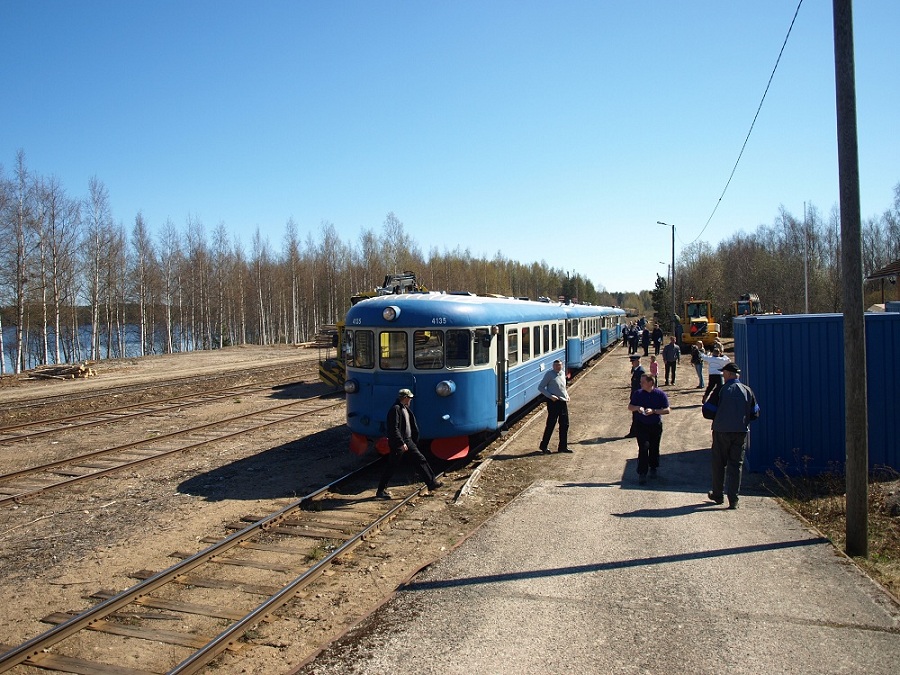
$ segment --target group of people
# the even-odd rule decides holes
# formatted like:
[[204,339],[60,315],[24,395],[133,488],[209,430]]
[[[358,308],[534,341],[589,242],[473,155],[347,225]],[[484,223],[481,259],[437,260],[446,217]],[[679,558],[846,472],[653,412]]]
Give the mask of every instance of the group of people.
[[643,355],[648,357],[651,344],[654,349],[654,354],[659,356],[664,337],[664,333],[658,324],[651,331],[643,317],[639,320],[624,325],[622,335],[623,343],[627,346],[629,354],[636,354],[641,347],[643,350]]
[[[715,504],[723,504],[727,496],[729,509],[737,509],[742,467],[745,454],[750,422],[758,418],[759,408],[754,394],[748,386],[739,381],[740,368],[725,355],[721,344],[717,342],[708,355],[701,341],[691,347],[691,362],[698,376],[698,388],[704,388],[703,363],[708,365],[710,375],[701,401],[708,412],[704,415],[712,419],[712,489],[706,494]],[[656,477],[660,461],[660,445],[662,434],[662,416],[671,413],[667,394],[657,386],[657,366],[655,358],[651,356],[650,373],[644,372],[639,354],[631,353],[629,357],[631,365],[631,395],[627,409],[633,413],[631,427],[625,438],[635,437],[638,445],[638,460],[637,471],[639,484],[646,483],[647,476]],[[663,351],[663,357],[666,364],[665,384],[675,384],[677,364],[680,360],[680,350],[673,335]]]
[[[701,342],[691,348],[691,359],[699,378],[698,389],[704,386],[702,364],[707,362],[709,370],[708,384],[703,395],[704,417],[712,417],[712,488],[706,495],[714,504],[723,504],[727,496],[729,509],[737,509],[749,423],[758,418],[760,410],[753,391],[739,380],[741,369],[725,355],[721,345],[713,346],[711,355],[705,352]],[[631,365],[631,392],[627,408],[632,414],[631,428],[626,437],[635,437],[638,447],[637,475],[639,484],[645,484],[648,476],[656,478],[660,464],[660,448],[663,429],[662,417],[671,413],[668,394],[657,386],[656,359],[651,356],[651,372],[646,372],[641,364],[641,356],[633,352],[629,343],[629,357]],[[415,416],[409,406],[413,396],[412,390],[400,389],[387,417],[387,436],[390,453],[376,493],[377,498],[392,499],[387,485],[398,465],[404,461],[412,465],[432,490],[442,486],[428,462],[417,446],[418,430]],[[558,453],[572,453],[568,443],[569,422],[567,381],[563,362],[557,358],[542,377],[537,390],[546,398],[547,418],[539,447],[540,453],[549,454],[554,431],[558,428]],[[666,384],[675,384],[677,366],[682,353],[673,335],[663,351]]]

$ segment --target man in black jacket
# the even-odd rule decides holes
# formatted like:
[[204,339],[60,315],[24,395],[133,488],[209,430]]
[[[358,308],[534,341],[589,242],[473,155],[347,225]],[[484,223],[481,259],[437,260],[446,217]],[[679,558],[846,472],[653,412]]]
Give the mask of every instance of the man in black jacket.
[[[631,394],[641,388],[641,379],[645,372],[641,364],[641,357],[637,354],[633,354],[629,357],[631,365]],[[636,437],[635,429],[636,419],[636,414],[632,412],[632,423],[629,432],[622,438],[632,438]]]
[[408,389],[403,388],[398,393],[398,397],[387,415],[386,428],[390,453],[375,497],[382,499],[391,499],[393,495],[386,489],[388,482],[401,461],[411,463],[427,484],[428,488],[433,490],[443,485],[436,477],[427,460],[419,450],[416,444],[419,434],[416,419],[409,406],[413,393]]

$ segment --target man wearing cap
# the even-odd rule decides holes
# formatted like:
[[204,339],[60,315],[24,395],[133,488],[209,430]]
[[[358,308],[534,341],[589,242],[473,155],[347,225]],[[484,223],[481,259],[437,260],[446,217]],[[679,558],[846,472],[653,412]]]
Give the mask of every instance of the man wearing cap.
[[568,404],[569,398],[567,391],[565,375],[562,360],[555,359],[551,369],[546,371],[538,387],[540,393],[547,398],[547,410],[548,414],[544,432],[540,445],[541,453],[550,454],[549,444],[558,421],[559,429],[559,440],[558,453],[571,453],[572,451],[567,444],[567,434],[569,426]]
[[405,461],[411,464],[423,478],[429,489],[433,490],[443,485],[436,477],[427,460],[415,445],[419,435],[417,423],[414,415],[409,406],[410,402],[414,395],[411,390],[405,388],[399,390],[397,399],[387,414],[386,428],[390,453],[375,497],[382,499],[391,499],[392,495],[387,491],[387,484],[400,462]]
[[722,375],[724,382],[717,392],[713,394],[711,402],[717,406],[712,424],[712,490],[707,494],[708,498],[717,504],[722,504],[727,494],[730,509],[736,509],[738,504],[742,465],[744,460],[750,422],[758,419],[760,412],[754,393],[750,388],[739,381],[740,369],[736,364],[729,362],[722,367]]
[[[631,394],[641,389],[641,379],[645,372],[641,364],[641,357],[637,354],[633,354],[629,357],[631,365]],[[629,432],[622,438],[632,438],[636,437],[635,428],[636,418],[636,414],[632,414],[632,423]]]

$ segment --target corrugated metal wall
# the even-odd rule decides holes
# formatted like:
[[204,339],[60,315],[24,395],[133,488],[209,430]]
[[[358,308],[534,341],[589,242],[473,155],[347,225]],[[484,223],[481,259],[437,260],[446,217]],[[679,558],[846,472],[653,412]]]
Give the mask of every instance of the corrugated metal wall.
[[[735,360],[742,370],[741,380],[750,386],[757,396],[762,412],[760,419],[751,425],[750,446],[747,456],[747,467],[753,472],[764,472],[781,464],[792,474],[804,473],[815,474],[833,468],[843,470],[845,451],[843,315],[839,314],[772,315],[735,318]],[[897,403],[896,389],[900,382],[900,313],[873,314],[865,316],[867,354],[869,465],[873,468],[886,465],[900,471],[900,407]]]

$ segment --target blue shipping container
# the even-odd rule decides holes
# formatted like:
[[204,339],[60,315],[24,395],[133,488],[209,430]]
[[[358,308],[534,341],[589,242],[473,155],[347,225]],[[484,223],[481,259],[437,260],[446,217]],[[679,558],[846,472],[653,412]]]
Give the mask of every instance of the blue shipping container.
[[[772,315],[735,317],[735,362],[742,370],[741,380],[754,390],[761,408],[761,419],[751,424],[750,445],[747,455],[747,468],[755,472],[764,472],[782,463],[787,472],[815,474],[834,469],[843,470],[845,462],[844,357],[843,314],[818,314],[814,315]],[[900,382],[900,313],[867,313],[865,317],[869,459],[870,470],[884,465],[900,471],[900,418],[895,401],[894,387]]]

